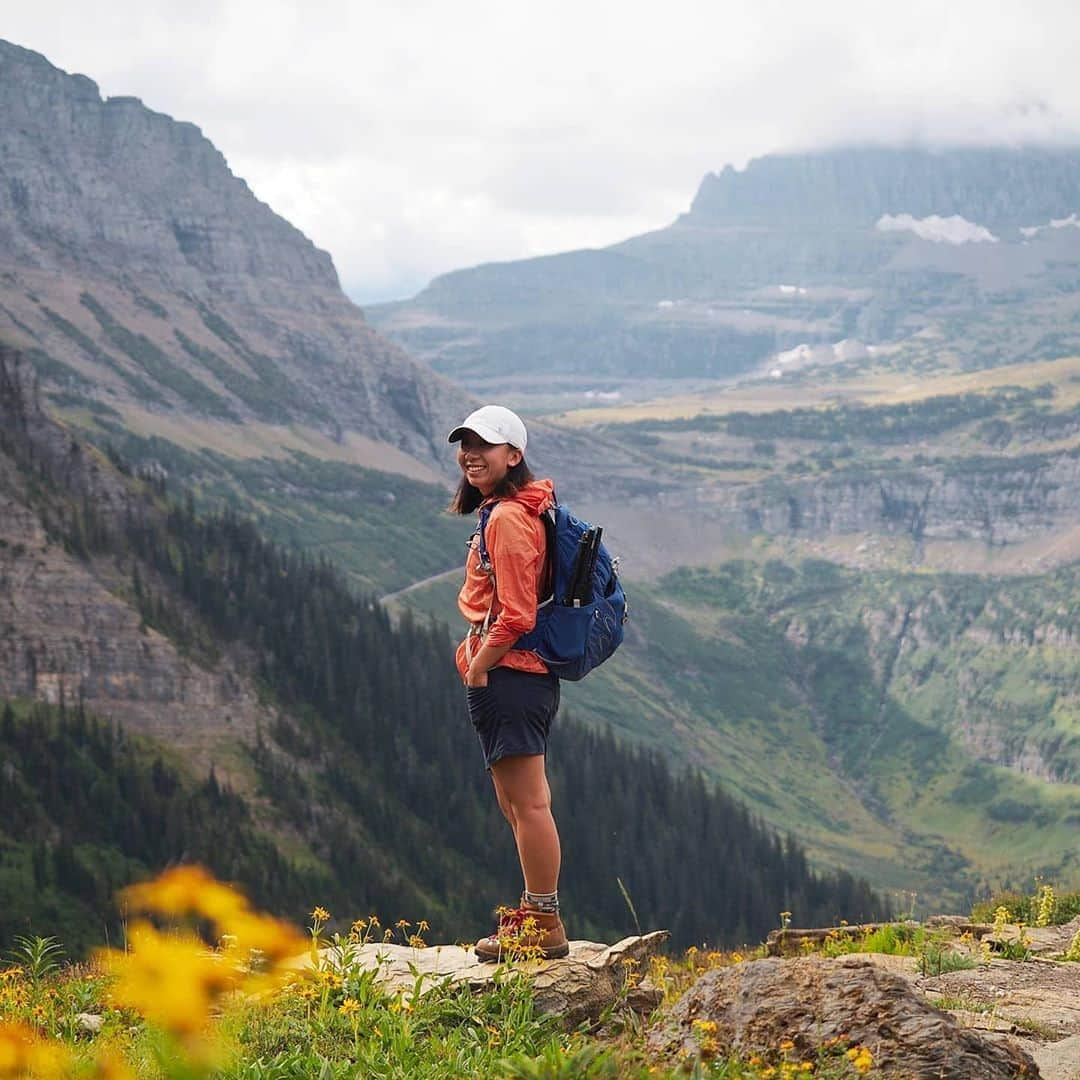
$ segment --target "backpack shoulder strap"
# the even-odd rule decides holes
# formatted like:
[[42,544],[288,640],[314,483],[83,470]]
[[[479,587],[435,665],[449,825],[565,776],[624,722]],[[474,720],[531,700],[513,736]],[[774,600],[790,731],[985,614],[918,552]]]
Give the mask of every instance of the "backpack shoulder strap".
[[[546,541],[546,563],[544,576],[542,582],[542,598],[546,603],[555,583],[555,560],[557,556],[557,543],[556,539],[558,502],[556,497],[551,507],[538,515],[544,526]],[[497,501],[480,509],[477,533],[478,540],[477,547],[480,569],[490,575],[494,581],[494,569],[487,546],[485,532],[489,518],[499,502]]]
[[479,521],[477,529],[478,542],[477,547],[480,569],[494,578],[493,566],[486,543],[485,534],[486,527],[491,514],[499,502],[495,502],[481,508],[479,515]]

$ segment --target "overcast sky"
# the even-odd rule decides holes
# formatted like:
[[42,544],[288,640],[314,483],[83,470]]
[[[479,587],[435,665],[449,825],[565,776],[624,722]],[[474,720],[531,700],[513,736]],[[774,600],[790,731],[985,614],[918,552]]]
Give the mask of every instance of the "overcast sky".
[[413,294],[440,272],[477,263],[605,244],[666,224],[687,207],[704,173],[765,153],[853,141],[1080,141],[1080,7],[1072,0],[948,0],[772,2],[768,0],[671,0],[645,5],[577,0],[539,2],[296,0],[121,0],[76,5],[69,0],[0,0],[0,36],[41,52],[60,67],[92,76],[105,95],[134,94],[151,107],[197,124],[262,198],[332,254],[346,290],[361,303]]

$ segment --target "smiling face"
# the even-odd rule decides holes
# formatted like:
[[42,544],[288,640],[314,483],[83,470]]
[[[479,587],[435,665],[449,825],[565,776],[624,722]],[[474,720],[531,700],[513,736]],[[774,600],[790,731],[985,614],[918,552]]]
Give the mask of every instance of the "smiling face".
[[506,443],[492,444],[487,442],[474,432],[465,431],[459,445],[458,462],[466,479],[486,497],[493,493],[505,477],[508,471],[522,460],[522,452]]

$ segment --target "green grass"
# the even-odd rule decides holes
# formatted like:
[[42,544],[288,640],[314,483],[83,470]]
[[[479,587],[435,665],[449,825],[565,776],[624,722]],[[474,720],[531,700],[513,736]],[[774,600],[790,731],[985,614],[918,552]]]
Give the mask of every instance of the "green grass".
[[[376,1076],[393,1080],[457,1080],[462,1077],[568,1080],[697,1076],[725,1080],[759,1080],[798,1069],[801,1058],[788,1043],[739,1055],[723,1053],[706,1028],[697,1029],[697,1050],[677,1062],[648,1056],[644,1043],[649,1020],[628,1012],[624,995],[618,996],[595,1023],[567,1030],[561,1015],[539,1015],[525,969],[512,964],[495,969],[492,983],[480,989],[417,976],[410,987],[390,992],[376,981],[375,972],[353,961],[346,945],[341,962],[291,977],[280,989],[223,996],[208,1017],[193,992],[196,987],[168,969],[154,969],[136,994],[152,1008],[165,997],[179,1004],[175,1022],[161,1028],[148,1021],[134,1001],[120,1008],[113,1000],[114,977],[99,966],[30,972],[26,963],[0,972],[0,1005],[6,1021],[27,1026],[38,1046],[69,1058],[63,1074],[101,1079],[134,1076],[167,1080],[301,1080]],[[670,1003],[707,969],[732,963],[731,957],[710,954],[708,962],[692,955],[680,961],[661,961],[651,971]],[[811,1054],[814,1076],[835,1080],[859,1075],[840,1043]],[[98,1017],[98,1031],[88,1031],[80,1017]],[[7,1046],[8,1033],[0,1027],[0,1046]],[[229,954],[221,954],[220,964],[231,965]],[[650,1020],[661,1021],[665,1006]]]
[[236,459],[210,450],[188,451],[160,437],[140,438],[104,421],[105,435],[96,436],[133,464],[154,462],[168,470],[172,484],[191,492],[200,511],[215,510],[225,504],[255,519],[261,532],[269,538],[337,563],[360,589],[378,593],[391,592],[464,563],[465,543],[474,522],[444,512],[450,494],[440,486],[293,451],[285,458]]
[[235,413],[226,400],[212,390],[204,383],[193,377],[146,336],[132,331],[120,322],[91,294],[83,293],[80,298],[82,304],[94,317],[111,344],[125,354],[149,376],[157,386],[167,388],[199,412],[226,418],[235,418]]
[[990,898],[975,905],[971,910],[972,921],[992,923],[999,908],[1004,908],[1009,922],[1022,923],[1028,926],[1051,925],[1064,925],[1080,914],[1080,891],[1055,894],[1052,889],[1050,900],[1044,900],[1045,884],[1036,883],[1036,887],[1030,895],[1011,890],[997,893]]

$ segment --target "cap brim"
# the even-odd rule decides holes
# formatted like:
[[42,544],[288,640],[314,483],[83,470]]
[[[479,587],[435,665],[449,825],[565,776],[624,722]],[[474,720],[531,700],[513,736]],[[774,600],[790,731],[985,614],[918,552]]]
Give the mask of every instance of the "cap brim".
[[447,439],[448,443],[459,442],[466,432],[471,432],[478,435],[487,442],[496,445],[506,443],[505,438],[494,429],[482,424],[475,424],[470,426],[460,426],[451,431]]

